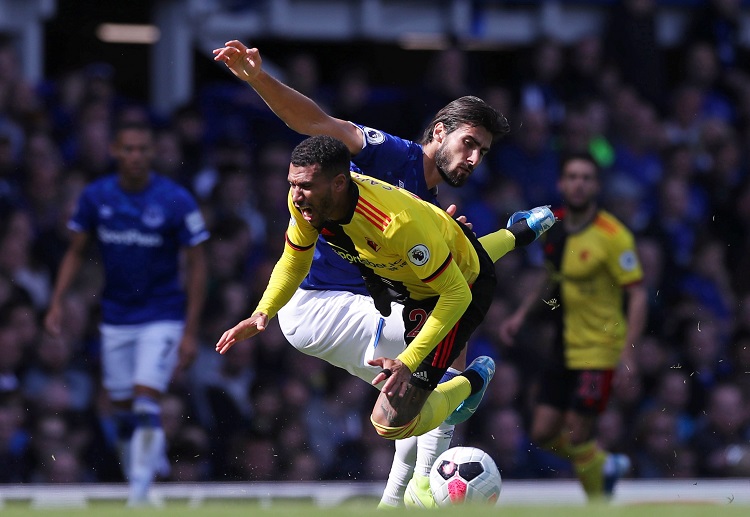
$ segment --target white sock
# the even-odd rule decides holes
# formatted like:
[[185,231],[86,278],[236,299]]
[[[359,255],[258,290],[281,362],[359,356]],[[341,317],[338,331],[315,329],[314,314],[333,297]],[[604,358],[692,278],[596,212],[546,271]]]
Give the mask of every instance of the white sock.
[[135,432],[131,441],[131,462],[129,479],[130,489],[129,501],[136,502],[146,501],[150,486],[155,477],[158,465],[160,463],[165,445],[165,435],[162,427],[138,427]]
[[403,499],[408,481],[412,477],[417,456],[417,437],[411,437],[395,441],[395,450],[392,465],[383,495],[381,499],[381,504],[392,506],[403,506]]
[[160,424],[160,408],[158,402],[148,398],[137,398],[134,404],[134,410],[137,416],[138,423],[130,442],[130,465],[128,478],[130,491],[128,502],[132,504],[137,504],[147,500],[148,492],[163,458],[166,445],[166,440],[164,431]]
[[118,456],[120,460],[120,464],[121,470],[126,481],[129,479],[131,462],[130,459],[130,445],[132,441],[132,436],[130,440],[117,440],[117,448]]
[[443,422],[436,428],[418,437],[417,438],[417,451],[416,464],[414,472],[419,475],[425,476],[429,476],[431,468],[438,456],[450,448],[455,426]]

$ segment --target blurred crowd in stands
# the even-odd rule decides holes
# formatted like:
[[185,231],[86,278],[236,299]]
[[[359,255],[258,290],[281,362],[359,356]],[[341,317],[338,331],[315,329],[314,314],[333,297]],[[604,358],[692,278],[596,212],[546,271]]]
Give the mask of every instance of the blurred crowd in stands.
[[[278,121],[253,91],[228,74],[225,83],[203,85],[193,101],[166,117],[154,115],[145,102],[126,98],[115,87],[116,70],[102,62],[35,85],[21,79],[18,52],[8,39],[0,47],[0,483],[106,482],[123,480],[116,459],[111,412],[99,382],[98,299],[101,277],[95,253],[66,301],[65,333],[61,340],[47,337],[41,327],[56,269],[68,242],[67,221],[84,184],[112,170],[107,147],[113,125],[122,120],[148,120],[158,129],[157,171],[181,182],[197,196],[213,235],[207,245],[210,285],[203,322],[201,351],[192,369],[177,374],[162,407],[172,469],[161,478],[168,481],[313,480],[385,480],[390,467],[393,444],[376,436],[367,419],[377,391],[360,380],[289,347],[275,323],[251,343],[236,346],[224,357],[213,351],[219,335],[251,312],[282,249],[286,219],[287,168],[291,149],[301,138]],[[313,53],[297,54],[281,63],[286,83],[314,99],[330,114],[415,140],[436,109],[464,94],[479,95],[506,115],[513,129],[509,138],[495,145],[467,188],[440,188],[443,205],[455,202],[481,235],[503,225],[513,211],[556,202],[557,159],[566,151],[590,150],[604,169],[602,203],[635,232],[650,298],[648,331],[636,346],[637,368],[619,372],[609,406],[597,432],[606,449],[631,455],[634,478],[750,477],[750,71],[747,48],[741,46],[737,12],[722,10],[739,4],[732,0],[713,1],[686,27],[679,53],[658,47],[652,0],[627,0],[614,7],[602,31],[567,44],[543,38],[531,48],[514,49],[518,66],[490,85],[472,66],[472,53],[458,47],[431,53],[431,67],[419,85],[374,84],[365,62],[342,63],[343,75],[324,74]],[[499,367],[478,414],[457,428],[454,444],[474,445],[489,451],[506,479],[574,477],[569,466],[529,444],[527,433],[539,359],[551,346],[549,313],[541,309],[530,318],[513,348],[501,345],[496,326],[520,301],[537,248],[511,252],[498,263],[499,283],[492,312],[470,343],[469,356],[492,355]]]

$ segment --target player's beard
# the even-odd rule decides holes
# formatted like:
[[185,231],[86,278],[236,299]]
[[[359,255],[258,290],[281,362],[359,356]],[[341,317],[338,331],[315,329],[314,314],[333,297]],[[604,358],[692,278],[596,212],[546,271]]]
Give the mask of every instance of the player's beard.
[[309,207],[313,210],[313,214],[317,217],[310,221],[313,227],[320,231],[329,219],[332,211],[333,201],[333,197],[329,194],[314,205]]
[[583,214],[587,212],[594,204],[594,200],[588,200],[578,203],[572,203],[568,202],[566,203],[567,207],[566,207],[569,212],[576,214]]
[[458,188],[464,185],[468,177],[463,177],[458,174],[456,168],[449,170],[448,169],[450,165],[450,159],[442,146],[436,150],[435,159],[436,167],[440,175],[446,183],[450,186]]

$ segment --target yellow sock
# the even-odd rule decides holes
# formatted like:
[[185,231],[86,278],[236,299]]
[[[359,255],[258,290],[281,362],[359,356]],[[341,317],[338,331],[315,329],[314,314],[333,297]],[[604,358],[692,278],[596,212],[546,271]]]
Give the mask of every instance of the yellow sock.
[[515,236],[506,229],[502,229],[479,238],[478,237],[479,242],[494,262],[515,248]]
[[577,475],[589,499],[603,495],[604,483],[604,478],[602,469],[606,459],[606,453],[600,448],[594,440],[578,445],[569,447],[572,462]]
[[387,439],[395,440],[415,436],[419,436],[439,426],[458,406],[464,400],[471,394],[471,384],[466,377],[459,375],[448,381],[440,384],[429,396],[419,414],[410,422],[404,426],[398,427],[391,427],[380,425],[370,418],[372,423],[379,435]]
[[471,393],[471,385],[469,381],[466,377],[459,375],[448,381],[438,385],[428,398],[419,415],[419,421],[412,434],[415,436],[419,436],[439,426]]

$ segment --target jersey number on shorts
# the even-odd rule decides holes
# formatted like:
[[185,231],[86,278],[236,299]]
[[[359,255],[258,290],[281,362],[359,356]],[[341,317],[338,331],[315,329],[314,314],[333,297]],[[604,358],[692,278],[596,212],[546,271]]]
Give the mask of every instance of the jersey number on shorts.
[[417,323],[411,331],[407,333],[407,338],[415,338],[418,334],[427,319],[431,313],[431,310],[429,313],[423,309],[414,309],[409,312],[409,321]]

